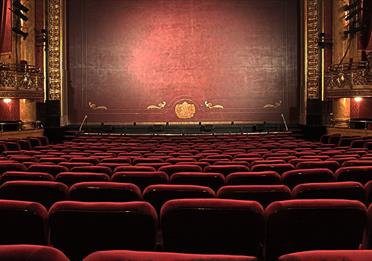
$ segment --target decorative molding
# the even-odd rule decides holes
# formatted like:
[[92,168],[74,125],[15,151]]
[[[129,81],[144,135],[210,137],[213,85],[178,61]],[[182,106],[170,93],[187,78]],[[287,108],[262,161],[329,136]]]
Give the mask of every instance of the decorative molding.
[[318,0],[305,0],[305,40],[306,38],[305,47],[305,68],[307,96],[308,99],[319,99],[321,91],[320,88],[321,67],[320,54],[321,50],[318,44],[319,41],[320,25],[319,6]]
[[61,100],[61,95],[63,83],[63,46],[64,24],[64,15],[63,0],[48,0],[47,10],[48,32],[48,62],[47,60],[48,91],[47,95],[50,100]]
[[147,108],[145,109],[150,110],[157,109],[159,110],[164,109],[167,103],[165,102],[167,101],[164,101],[160,102],[160,103],[156,105],[154,104],[147,106]]
[[26,65],[4,64],[0,63],[0,93],[1,97],[18,98],[41,99],[43,98],[43,75],[38,68],[32,66]]
[[205,101],[204,104],[206,108],[211,109],[224,109],[224,106],[219,104],[212,104],[211,102]]
[[175,110],[176,116],[180,119],[188,119],[193,118],[195,113],[196,113],[196,108],[194,104],[186,101],[184,101],[175,105]]

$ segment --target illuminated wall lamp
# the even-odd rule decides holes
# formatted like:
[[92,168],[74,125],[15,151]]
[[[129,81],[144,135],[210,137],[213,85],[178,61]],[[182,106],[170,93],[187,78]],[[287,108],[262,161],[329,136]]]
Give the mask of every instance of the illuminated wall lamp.
[[7,104],[8,104],[12,102],[12,99],[8,98],[3,98],[3,102]]
[[359,103],[360,102],[364,99],[361,97],[354,97],[354,101]]

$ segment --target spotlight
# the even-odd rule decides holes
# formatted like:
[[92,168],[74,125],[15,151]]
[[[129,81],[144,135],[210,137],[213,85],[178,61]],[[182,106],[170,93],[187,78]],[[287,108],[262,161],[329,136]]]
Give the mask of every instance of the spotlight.
[[15,32],[15,33],[20,35],[23,36],[24,41],[27,37],[28,35],[28,34],[27,32],[23,32],[20,28],[14,27],[12,27],[12,31]]
[[22,10],[22,11],[26,13],[30,10],[28,8],[20,3],[19,0],[15,0],[13,3],[13,6],[18,9]]
[[356,97],[355,96],[354,101],[358,103],[362,101],[364,99],[361,97]]
[[3,101],[3,102],[7,104],[11,103],[12,99],[8,98],[4,98]]

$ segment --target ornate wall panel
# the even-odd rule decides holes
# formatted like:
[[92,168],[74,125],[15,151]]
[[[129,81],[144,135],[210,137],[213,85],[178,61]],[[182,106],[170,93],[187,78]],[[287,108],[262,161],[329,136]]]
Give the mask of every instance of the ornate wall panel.
[[61,96],[63,85],[63,63],[64,65],[63,57],[63,53],[64,19],[64,0],[47,0],[48,6],[47,5],[48,14],[47,20],[48,26],[48,46],[47,77],[48,77],[47,81],[48,85],[47,88],[47,95],[50,100],[61,100]]
[[[281,122],[281,112],[292,122],[296,122],[298,115],[298,55],[299,37],[298,32],[299,0],[274,0],[252,1],[230,0],[135,0],[67,0],[67,52],[69,108],[69,122],[78,124],[87,113],[90,122],[151,122],[168,121],[172,122],[209,121],[217,122],[226,121],[261,121]],[[314,49],[309,48],[309,54]]]
[[319,15],[319,5],[318,0],[305,0],[305,53],[305,61],[307,97],[309,99],[319,99],[321,94],[320,78],[321,76],[321,67],[320,54],[321,50],[318,45],[319,39],[320,28],[321,18]]

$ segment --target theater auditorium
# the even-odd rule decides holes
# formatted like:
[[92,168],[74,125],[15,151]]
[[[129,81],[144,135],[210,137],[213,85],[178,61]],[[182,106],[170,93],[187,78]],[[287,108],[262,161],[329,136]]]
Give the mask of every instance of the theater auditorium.
[[372,261],[372,110],[372,0],[0,0],[0,261],[346,261]]

